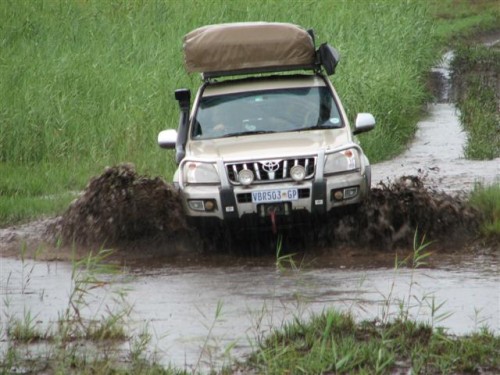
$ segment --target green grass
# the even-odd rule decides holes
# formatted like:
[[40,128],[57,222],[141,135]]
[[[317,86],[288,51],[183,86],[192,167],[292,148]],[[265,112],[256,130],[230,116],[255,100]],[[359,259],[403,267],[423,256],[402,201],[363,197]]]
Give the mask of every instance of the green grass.
[[444,334],[442,330],[434,329],[429,324],[398,320],[381,325],[374,321],[355,323],[351,315],[329,310],[306,321],[296,320],[268,337],[258,350],[252,355],[245,365],[244,370],[253,370],[258,373],[275,374],[311,374],[330,373],[353,374],[383,374],[405,372],[412,368],[411,373],[467,373],[483,370],[496,372],[500,369],[498,354],[500,347],[500,337],[486,330],[462,337],[453,337]]
[[26,311],[23,319],[13,319],[8,323],[6,335],[12,340],[19,342],[28,343],[28,344],[36,341],[43,340],[47,338],[46,334],[36,327],[35,317],[31,316],[31,311]]
[[452,64],[454,82],[458,92],[457,105],[460,110],[460,120],[467,133],[468,139],[465,151],[466,157],[470,159],[492,159],[500,157],[500,134],[499,130],[500,118],[500,93],[497,88],[500,72],[500,50],[479,45],[462,45],[456,52],[456,57]]
[[467,97],[459,101],[458,106],[460,109],[460,119],[463,126],[467,132],[467,144],[465,148],[465,155],[468,159],[489,160],[500,157],[500,134],[499,130],[500,114],[497,110],[497,106],[500,102],[500,98],[496,99],[495,90],[482,84],[480,79],[476,78],[467,79]]
[[472,204],[484,213],[484,219],[481,230],[485,236],[497,241],[500,241],[500,182],[489,186],[477,186],[472,193],[470,200]]
[[9,225],[43,216],[60,214],[76,196],[77,192],[84,187],[90,174],[101,172],[100,170],[81,166],[77,173],[77,167],[70,168],[62,163],[40,163],[35,166],[0,162],[0,225]]
[[493,29],[498,29],[500,22],[500,8],[498,5],[498,0],[433,0],[428,2],[435,21],[435,32],[437,37],[446,43],[450,41],[460,43],[472,34],[476,34]]

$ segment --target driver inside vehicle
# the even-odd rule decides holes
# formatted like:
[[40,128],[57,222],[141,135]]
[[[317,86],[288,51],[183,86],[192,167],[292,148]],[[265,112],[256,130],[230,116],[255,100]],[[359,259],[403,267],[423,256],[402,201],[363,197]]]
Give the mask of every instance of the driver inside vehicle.
[[217,115],[217,111],[214,111],[213,117],[212,120],[211,129],[214,134],[219,133],[221,133],[225,131],[226,127],[222,118],[222,116]]
[[222,113],[221,108],[211,108],[209,112],[210,112],[210,120],[206,122],[206,124],[203,128],[207,130],[207,135],[210,137],[220,137],[225,135],[230,130],[228,127],[229,123],[227,113]]
[[201,109],[198,112],[192,134],[194,138],[198,138],[202,139],[209,138],[214,138],[219,137],[225,134],[226,130],[226,124],[227,122],[220,110],[212,107],[211,107]]

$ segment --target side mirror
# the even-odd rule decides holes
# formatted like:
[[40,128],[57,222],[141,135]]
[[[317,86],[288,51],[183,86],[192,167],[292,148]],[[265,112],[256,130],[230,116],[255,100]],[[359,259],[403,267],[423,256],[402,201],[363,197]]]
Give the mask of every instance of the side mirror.
[[374,129],[376,123],[373,115],[369,113],[358,113],[355,123],[355,128],[353,132],[354,135],[369,131],[373,129]]
[[173,149],[175,148],[178,136],[177,131],[173,129],[167,129],[169,130],[164,130],[159,133],[158,136],[158,145],[162,148],[169,149]]

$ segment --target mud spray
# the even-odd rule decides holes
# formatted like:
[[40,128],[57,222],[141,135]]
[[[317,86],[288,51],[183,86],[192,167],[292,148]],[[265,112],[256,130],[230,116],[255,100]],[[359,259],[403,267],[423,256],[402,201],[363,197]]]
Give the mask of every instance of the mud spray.
[[[191,246],[203,243],[205,249],[235,252],[242,252],[246,249],[240,249],[238,243],[258,240],[254,233],[240,241],[245,234],[232,227],[235,241],[216,242],[227,235],[220,232],[227,231],[226,227],[214,228],[212,235],[202,238],[195,228],[187,227],[177,190],[160,178],[150,178],[138,175],[131,164],[124,164],[106,169],[103,174],[92,179],[80,197],[71,204],[67,210],[49,229],[51,235],[67,244],[110,246],[125,249],[133,244],[169,246],[176,238],[197,238],[199,241],[191,241]],[[391,249],[398,246],[405,247],[412,243],[416,231],[431,240],[455,240],[462,242],[474,237],[481,219],[479,212],[470,206],[464,197],[450,195],[424,187],[421,178],[416,176],[405,176],[394,182],[386,184],[381,183],[371,191],[369,199],[357,208],[342,212],[335,211],[319,222],[314,223],[314,236],[307,225],[301,232],[296,230],[283,233],[286,242],[297,243],[305,250],[310,247],[323,247],[348,246]]]

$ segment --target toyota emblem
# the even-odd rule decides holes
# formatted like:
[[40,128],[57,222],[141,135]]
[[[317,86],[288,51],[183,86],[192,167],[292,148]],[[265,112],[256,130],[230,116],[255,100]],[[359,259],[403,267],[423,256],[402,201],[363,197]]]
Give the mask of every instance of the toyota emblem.
[[262,162],[261,163],[263,170],[269,173],[273,173],[277,171],[279,169],[280,163],[279,165],[280,161],[278,160],[271,160]]

